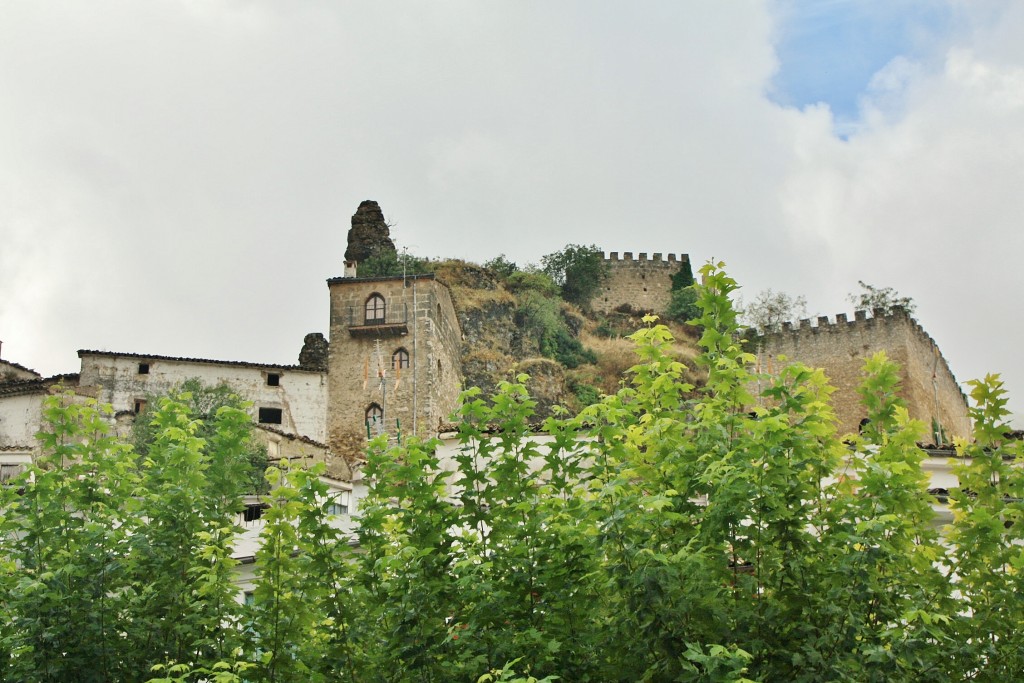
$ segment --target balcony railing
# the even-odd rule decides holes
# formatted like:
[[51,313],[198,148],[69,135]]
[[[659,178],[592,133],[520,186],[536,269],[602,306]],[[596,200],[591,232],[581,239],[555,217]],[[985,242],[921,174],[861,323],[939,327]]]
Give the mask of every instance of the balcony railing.
[[367,317],[367,311],[365,306],[353,306],[348,308],[348,328],[351,336],[401,336],[408,333],[407,321],[408,317],[407,305],[403,303],[398,305],[389,305],[385,307],[384,315],[376,317]]

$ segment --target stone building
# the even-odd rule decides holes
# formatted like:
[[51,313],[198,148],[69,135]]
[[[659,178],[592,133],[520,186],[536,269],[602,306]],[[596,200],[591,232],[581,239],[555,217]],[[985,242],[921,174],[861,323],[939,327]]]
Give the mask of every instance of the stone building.
[[329,279],[330,327],[327,404],[328,442],[333,451],[353,460],[363,453],[367,439],[383,433],[395,438],[405,434],[432,436],[455,408],[462,385],[460,351],[462,335],[448,288],[429,275],[359,278],[355,263],[347,268],[349,276]]
[[930,430],[929,439],[934,443],[951,443],[954,437],[970,437],[971,431],[966,398],[934,340],[901,308],[895,308],[891,313],[877,308],[870,317],[866,311],[857,311],[853,320],[848,320],[846,314],[838,314],[833,323],[827,315],[819,317],[815,326],[806,318],[796,326],[786,322],[780,330],[768,333],[760,339],[756,350],[762,371],[773,372],[787,362],[798,361],[810,366],[822,368],[836,390],[832,397],[841,433],[856,432],[866,415],[857,393],[863,365],[869,357],[882,350],[901,366],[901,396],[906,402],[910,416],[925,423]]
[[667,310],[671,297],[672,278],[682,269],[689,267],[689,256],[685,254],[668,254],[666,259],[661,253],[654,253],[649,260],[647,253],[639,253],[635,260],[632,252],[623,252],[621,259],[618,252],[612,252],[603,258],[608,273],[601,291],[594,298],[591,305],[595,312],[607,314],[623,306],[629,306],[631,310],[663,313]]

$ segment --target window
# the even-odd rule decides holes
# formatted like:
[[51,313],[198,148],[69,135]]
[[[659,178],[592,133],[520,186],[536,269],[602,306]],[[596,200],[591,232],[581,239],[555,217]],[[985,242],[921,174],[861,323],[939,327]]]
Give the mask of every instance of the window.
[[410,357],[408,351],[403,348],[399,348],[392,354],[392,369],[404,369],[409,368],[410,362]]
[[145,375],[150,373],[150,363],[138,363],[138,374]]
[[262,424],[282,424],[282,418],[283,416],[282,409],[278,408],[260,407],[258,413],[258,421]]
[[280,382],[281,376],[279,373],[268,373],[266,377],[266,382],[267,386],[271,386],[275,387],[280,386]]
[[246,522],[253,522],[262,518],[263,511],[269,507],[268,505],[256,503],[258,504],[252,504],[246,505],[243,514],[243,520]]
[[383,417],[384,419],[383,409],[378,404],[374,403],[367,408],[365,415],[368,439],[383,433]]
[[139,414],[145,410],[147,404],[147,400],[139,398],[134,400],[134,407],[133,409],[135,414]]
[[367,324],[384,322],[386,317],[386,306],[384,298],[380,294],[374,293],[365,301],[365,323]]
[[5,485],[10,481],[16,477],[22,472],[24,465],[23,463],[9,463],[5,462],[0,464],[0,485]]

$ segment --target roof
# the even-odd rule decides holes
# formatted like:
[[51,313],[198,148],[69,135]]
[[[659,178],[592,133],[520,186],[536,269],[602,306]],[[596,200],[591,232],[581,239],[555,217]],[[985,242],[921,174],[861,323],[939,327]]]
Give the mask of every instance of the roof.
[[263,424],[254,424],[254,427],[286,438],[290,440],[295,440],[321,449],[329,450],[328,446],[306,436],[289,433]]
[[20,370],[34,374],[37,377],[41,377],[40,373],[32,369],[26,367],[18,363],[8,360],[0,359],[0,365],[6,365],[14,368]]
[[364,283],[381,282],[401,280],[435,280],[435,274],[430,273],[425,274],[370,277],[335,277],[327,280],[328,285],[355,283]]
[[237,367],[245,367],[257,369],[265,369],[297,371],[322,374],[322,371],[312,369],[296,365],[272,364],[243,361],[230,361],[198,358],[166,356],[160,355],[92,350],[81,350],[77,351],[79,358],[87,356],[100,356],[118,358],[131,358],[146,361],[162,361],[230,366]]
[[0,384],[0,396],[7,396],[28,395],[38,393],[47,393],[51,387],[62,382],[66,382],[77,386],[80,375],[75,373],[57,375],[45,378],[12,381]]

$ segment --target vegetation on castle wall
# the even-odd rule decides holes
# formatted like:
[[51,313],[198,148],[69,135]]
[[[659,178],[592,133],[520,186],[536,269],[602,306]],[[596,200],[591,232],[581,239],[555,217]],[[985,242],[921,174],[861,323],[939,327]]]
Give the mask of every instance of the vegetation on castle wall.
[[857,310],[873,311],[879,308],[885,316],[891,314],[895,308],[901,308],[911,317],[916,309],[916,305],[911,297],[902,296],[892,287],[879,288],[858,280],[860,291],[851,293],[847,297]]
[[357,277],[388,277],[431,273],[433,269],[432,264],[429,259],[417,257],[407,253],[400,253],[388,250],[380,250],[357,264]]
[[744,324],[755,329],[762,334],[780,329],[783,323],[794,321],[807,315],[807,302],[804,296],[793,296],[781,291],[774,291],[769,288],[758,293],[753,300],[741,307],[740,314],[741,319]]

